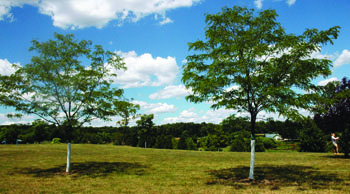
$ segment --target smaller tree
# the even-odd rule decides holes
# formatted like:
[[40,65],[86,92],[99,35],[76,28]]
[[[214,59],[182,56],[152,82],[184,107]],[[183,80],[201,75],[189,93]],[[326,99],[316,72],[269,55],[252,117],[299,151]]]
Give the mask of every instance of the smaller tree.
[[145,146],[146,143],[147,147],[152,147],[155,143],[156,139],[155,135],[153,131],[154,124],[152,120],[153,120],[154,116],[153,114],[148,114],[150,115],[145,114],[143,115],[139,118],[141,119],[136,121],[138,129],[139,140],[138,143],[138,147],[142,147]]
[[350,138],[349,125],[343,132],[339,140],[338,139],[340,149],[344,152],[346,158],[347,156],[348,158],[349,148],[350,142]]
[[178,143],[177,148],[182,150],[186,150],[188,149],[187,146],[186,140],[190,138],[188,132],[189,131],[183,131]]
[[230,151],[235,152],[248,152],[249,150],[249,141],[246,141],[246,138],[245,138],[241,135],[237,136],[233,141],[233,142],[230,147]]
[[16,143],[16,139],[18,138],[20,134],[20,130],[19,130],[18,126],[14,125],[8,125],[10,126],[2,127],[0,130],[0,140],[1,142],[4,141],[8,144]]
[[312,119],[308,117],[303,123],[303,129],[300,136],[300,142],[301,140],[300,146],[300,150],[298,151],[305,152],[324,152],[326,147],[326,141],[325,141],[323,132],[318,128]]
[[249,129],[250,126],[249,119],[248,117],[237,117],[235,116],[237,115],[233,114],[223,120],[221,123],[223,131],[225,132],[232,133],[240,131],[244,129]]
[[322,96],[319,100],[319,102],[315,108],[316,113],[314,117],[315,122],[324,133],[329,135],[330,138],[331,133],[338,132],[342,134],[339,141],[339,145],[342,149],[344,151],[345,157],[349,157],[349,149],[350,143],[349,139],[350,115],[350,80],[345,77],[339,82],[331,82],[326,85]]
[[34,141],[39,143],[45,140],[48,140],[48,135],[49,127],[48,123],[45,122],[41,120],[36,120],[32,123],[33,133],[33,139]]
[[155,146],[155,148],[168,149],[173,149],[173,145],[172,140],[173,142],[173,136],[169,135],[165,136],[163,135],[159,135],[161,136],[157,136]]
[[116,109],[117,115],[121,116],[123,118],[119,121],[117,121],[117,125],[118,124],[122,127],[122,131],[123,135],[121,144],[124,145],[127,131],[130,120],[135,119],[139,116],[137,113],[137,112],[140,108],[141,107],[137,104],[130,103],[128,100],[123,101],[116,100],[114,103]]

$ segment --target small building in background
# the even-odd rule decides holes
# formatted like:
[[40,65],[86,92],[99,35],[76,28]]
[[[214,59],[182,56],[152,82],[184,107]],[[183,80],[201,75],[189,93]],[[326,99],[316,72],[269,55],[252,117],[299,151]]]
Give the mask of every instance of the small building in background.
[[265,134],[266,139],[267,138],[271,138],[275,140],[283,140],[283,138],[278,134]]

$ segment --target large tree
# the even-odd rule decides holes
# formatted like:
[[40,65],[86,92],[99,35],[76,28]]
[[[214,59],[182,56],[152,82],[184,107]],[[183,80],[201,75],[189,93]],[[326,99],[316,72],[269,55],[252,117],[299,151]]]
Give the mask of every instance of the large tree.
[[331,82],[326,85],[324,92],[321,99],[320,98],[319,103],[316,107],[316,112],[314,119],[319,128],[327,134],[330,140],[331,133],[337,132],[342,134],[339,141],[340,146],[344,152],[345,157],[349,157],[350,133],[350,85],[350,80],[345,77],[341,81]]
[[[276,21],[277,15],[274,10],[264,10],[255,14],[253,9],[238,7],[229,8],[224,7],[220,13],[207,15],[205,20],[207,24],[205,34],[206,40],[189,43],[189,50],[194,52],[186,58],[187,62],[184,68],[182,80],[186,87],[192,89],[193,93],[185,98],[196,103],[210,100],[213,104],[211,108],[224,108],[246,112],[250,113],[250,129],[252,137],[252,144],[254,144],[256,118],[261,111],[272,112],[277,112],[287,117],[295,117],[299,115],[299,108],[309,108],[312,104],[313,97],[319,91],[319,87],[310,82],[319,75],[326,76],[330,75],[331,60],[311,58],[312,53],[320,51],[322,46],[337,38],[339,30],[337,26],[324,31],[320,31],[316,29],[307,29],[302,35],[287,34],[280,23]],[[251,171],[249,179],[253,179],[254,157],[254,146],[252,146]]]
[[[86,123],[89,123],[95,119],[109,120],[110,117],[117,114],[116,103],[112,102],[122,101],[123,90],[112,87],[112,78],[116,76],[115,69],[125,69],[122,59],[113,52],[106,51],[99,45],[93,45],[91,41],[84,40],[80,41],[76,40],[72,34],[63,35],[55,33],[54,40],[49,40],[45,42],[40,42],[36,40],[32,40],[32,45],[29,50],[35,52],[30,63],[24,66],[17,66],[17,71],[13,74],[9,76],[0,76],[0,104],[9,107],[14,107],[16,111],[25,114],[32,114],[36,115],[47,122],[54,124],[60,127],[65,131],[67,142],[70,143],[72,139],[72,132]],[[68,154],[70,159],[70,144],[68,144]],[[67,171],[69,171],[69,162],[67,162]]]

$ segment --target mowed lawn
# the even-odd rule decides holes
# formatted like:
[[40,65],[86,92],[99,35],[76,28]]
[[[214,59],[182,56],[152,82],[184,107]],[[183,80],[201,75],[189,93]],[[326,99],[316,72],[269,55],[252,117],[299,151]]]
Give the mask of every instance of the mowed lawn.
[[209,152],[151,149],[106,145],[72,144],[72,162],[71,173],[65,174],[66,156],[66,144],[54,145],[47,144],[37,145],[0,145],[0,193],[296,193],[300,192],[311,193],[350,193],[350,160],[328,153],[269,152],[261,153],[256,153],[255,179],[252,183],[248,181],[250,157],[250,153],[224,152]]

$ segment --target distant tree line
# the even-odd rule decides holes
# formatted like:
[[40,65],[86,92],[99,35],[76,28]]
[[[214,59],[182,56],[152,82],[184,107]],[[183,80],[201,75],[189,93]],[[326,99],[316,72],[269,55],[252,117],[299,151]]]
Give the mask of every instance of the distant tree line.
[[[138,121],[136,126],[104,127],[82,127],[74,131],[72,138],[72,143],[101,144],[128,145],[126,146],[166,149],[217,151],[229,147],[229,151],[242,152],[250,152],[250,144],[249,119],[232,115],[223,120],[220,124],[206,123],[181,122],[177,123],[158,125],[153,124],[154,115],[142,115]],[[325,126],[332,126],[320,124],[320,118],[316,116],[316,123],[312,118],[307,118],[302,121],[297,122],[288,120],[282,121],[277,121],[270,118],[256,123],[257,130],[256,147],[256,151],[264,151],[268,149],[276,148],[277,142],[273,139],[264,137],[264,134],[278,134],[284,138],[293,141],[299,142],[299,151],[310,152],[319,152],[332,151],[333,148],[330,137],[330,129]],[[36,120],[31,125],[27,124],[17,124],[0,126],[0,142],[6,141],[7,144],[15,144],[17,139],[21,139],[23,144],[59,142],[64,143],[68,142],[68,138],[65,130],[54,125],[51,125],[41,120]],[[345,147],[344,140],[340,142],[340,149],[343,153]],[[338,136],[343,135],[339,131],[335,130]]]
[[[153,124],[153,115],[142,115],[138,121],[136,126],[106,127],[82,127],[76,130],[71,134],[73,143],[107,144],[112,143],[116,145],[126,145],[138,147],[174,149],[195,150],[201,148],[204,150],[217,150],[233,144],[235,139],[240,138],[244,138],[249,139],[250,133],[248,132],[250,123],[247,118],[240,118],[232,115],[225,119],[220,124],[184,122],[170,124],[158,125]],[[41,120],[36,120],[31,125],[17,124],[0,126],[0,142],[6,141],[7,145],[16,143],[16,139],[21,139],[23,143],[39,143],[45,141],[51,142],[55,138],[59,138],[61,143],[69,141],[65,130],[59,127],[47,123]],[[290,121],[275,121],[270,119],[267,121],[261,121],[257,122],[257,132],[262,134],[267,133],[277,133],[281,135],[285,138],[295,139],[299,137],[300,126],[298,123]]]

